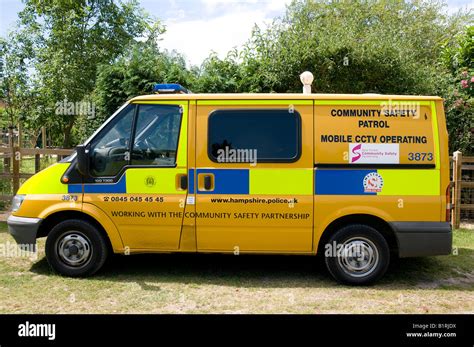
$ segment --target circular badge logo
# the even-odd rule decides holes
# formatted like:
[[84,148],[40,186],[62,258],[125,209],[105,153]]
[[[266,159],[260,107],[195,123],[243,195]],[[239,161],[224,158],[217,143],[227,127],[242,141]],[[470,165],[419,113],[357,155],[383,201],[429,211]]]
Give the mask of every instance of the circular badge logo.
[[145,184],[147,187],[151,187],[155,186],[156,182],[155,183],[155,178],[152,176],[147,176],[145,179]]
[[372,193],[377,192],[381,192],[384,182],[382,176],[376,172],[371,172],[364,177],[363,184],[364,188],[364,192],[368,192]]

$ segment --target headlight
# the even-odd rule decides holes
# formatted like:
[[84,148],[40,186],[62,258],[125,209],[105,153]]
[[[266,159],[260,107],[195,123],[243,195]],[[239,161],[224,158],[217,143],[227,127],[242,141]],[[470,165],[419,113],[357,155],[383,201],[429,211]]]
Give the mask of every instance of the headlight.
[[16,212],[20,207],[23,201],[24,201],[25,195],[15,195],[13,198],[12,203],[12,207],[11,205],[12,212]]

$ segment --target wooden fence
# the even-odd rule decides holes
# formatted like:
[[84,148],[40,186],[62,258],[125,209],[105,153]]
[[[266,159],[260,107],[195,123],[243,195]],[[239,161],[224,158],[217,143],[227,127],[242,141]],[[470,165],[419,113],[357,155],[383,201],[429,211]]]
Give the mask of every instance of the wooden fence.
[[[16,193],[20,185],[20,179],[26,179],[32,176],[41,170],[40,165],[41,156],[56,156],[56,160],[59,161],[64,157],[70,155],[75,150],[71,149],[63,149],[49,148],[45,149],[33,148],[7,147],[0,147],[0,157],[3,161],[3,172],[0,172],[0,179],[11,180],[13,195]],[[34,168],[34,173],[24,173],[20,172],[20,168],[21,160],[25,160],[26,158],[30,159],[34,159],[35,163]],[[11,201],[12,195],[2,195],[0,197],[0,201]]]
[[[461,220],[461,212],[466,211],[474,211],[474,201],[473,197],[474,181],[474,157],[464,157],[461,152],[458,151],[453,154],[451,170],[452,168],[452,180],[451,184],[452,190],[452,198],[451,200],[453,205],[452,216],[452,224],[454,228],[459,228]],[[468,193],[463,195],[463,188],[470,190]]]

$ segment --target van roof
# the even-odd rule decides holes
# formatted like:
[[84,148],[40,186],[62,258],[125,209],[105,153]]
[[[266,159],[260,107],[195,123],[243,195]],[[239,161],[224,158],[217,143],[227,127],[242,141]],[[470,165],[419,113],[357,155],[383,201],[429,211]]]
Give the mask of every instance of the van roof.
[[404,100],[442,100],[442,98],[435,96],[396,95],[370,94],[322,94],[314,93],[310,94],[296,93],[228,93],[210,94],[157,94],[138,96],[131,99],[130,101],[163,100],[385,100],[389,99]]

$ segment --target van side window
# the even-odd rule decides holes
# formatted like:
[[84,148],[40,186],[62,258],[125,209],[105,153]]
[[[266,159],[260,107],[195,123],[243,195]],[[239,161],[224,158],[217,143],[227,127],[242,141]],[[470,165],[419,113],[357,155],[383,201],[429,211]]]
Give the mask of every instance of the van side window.
[[[209,116],[208,125],[208,154],[210,159],[215,162],[222,162],[223,156],[230,158],[234,157],[239,158],[239,154],[245,154],[246,152],[255,153],[258,162],[293,162],[298,160],[301,154],[301,116],[297,111],[291,112],[286,109],[269,109],[247,110],[216,110]],[[230,159],[223,162],[231,162]]]
[[116,176],[122,168],[128,164],[131,133],[132,125],[135,109],[135,105],[128,105],[116,116],[112,119],[92,142],[90,151],[91,155],[90,169],[93,176]]
[[131,160],[131,165],[147,165],[170,166],[175,165],[176,159],[179,133],[181,122],[181,114],[180,107],[175,105],[156,105],[139,105],[134,141]]

